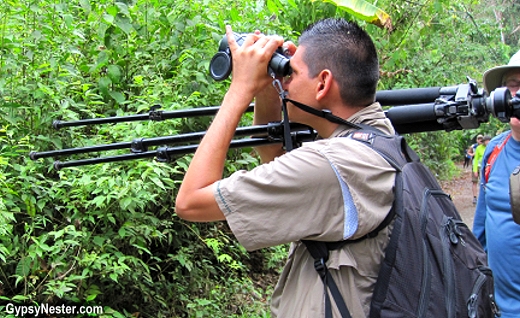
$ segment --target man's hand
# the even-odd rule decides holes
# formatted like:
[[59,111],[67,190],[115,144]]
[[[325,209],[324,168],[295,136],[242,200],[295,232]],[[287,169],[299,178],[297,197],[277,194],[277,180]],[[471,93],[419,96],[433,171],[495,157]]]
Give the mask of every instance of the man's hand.
[[283,39],[278,36],[266,36],[257,32],[248,35],[241,46],[237,45],[234,35],[230,26],[226,26],[226,34],[232,58],[233,66],[231,85],[229,91],[237,90],[246,96],[251,100],[261,91],[266,87],[271,84],[272,80],[267,71],[269,62],[276,49],[283,45]]
[[[273,79],[271,77],[271,84],[266,86],[263,90],[256,94],[255,98],[254,115],[253,125],[263,125],[272,122],[278,122],[282,120],[282,115],[281,100],[278,91],[273,87],[272,83]],[[268,145],[255,147],[256,152],[259,154],[262,163],[270,162],[275,158],[285,153],[285,151],[282,146],[278,144]],[[292,42],[288,41],[283,44],[283,48],[288,56],[292,56],[296,51],[296,45]],[[283,78],[275,78],[280,81],[283,81]]]
[[227,26],[226,33],[233,61],[232,81],[229,89],[225,96],[221,106],[194,155],[180,188],[175,202],[177,215],[185,220],[206,222],[226,219],[213,196],[213,184],[222,178],[226,156],[230,144],[242,115],[256,94],[263,90],[272,80],[267,73],[267,65],[276,49],[283,44],[283,39],[277,36],[270,37],[255,33],[247,36],[241,47],[236,42],[231,27]]

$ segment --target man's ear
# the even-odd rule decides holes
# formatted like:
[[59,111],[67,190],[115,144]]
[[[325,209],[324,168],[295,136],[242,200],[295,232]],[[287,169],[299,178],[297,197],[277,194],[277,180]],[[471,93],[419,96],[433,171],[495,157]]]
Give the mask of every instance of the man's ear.
[[332,73],[330,70],[326,69],[320,72],[318,76],[318,82],[316,85],[316,100],[320,100],[326,96],[329,92],[332,86],[333,82],[333,78]]

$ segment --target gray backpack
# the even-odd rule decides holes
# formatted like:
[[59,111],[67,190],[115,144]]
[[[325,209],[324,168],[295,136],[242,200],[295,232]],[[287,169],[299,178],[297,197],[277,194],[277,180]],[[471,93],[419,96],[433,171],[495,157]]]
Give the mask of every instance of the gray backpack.
[[[427,318],[494,317],[500,315],[494,299],[493,274],[487,263],[487,256],[480,243],[462,220],[449,195],[443,192],[436,179],[426,166],[421,163],[417,154],[410,149],[402,136],[386,135],[370,129],[356,130],[345,138],[355,139],[375,150],[396,169],[395,199],[392,210],[389,214],[394,225],[372,296],[370,318],[386,317]],[[324,282],[325,311],[327,316],[331,317],[332,297],[343,317],[351,317],[343,299],[350,295],[341,295],[326,266],[329,251],[358,241],[346,241],[337,242],[304,241],[315,261],[315,268]],[[380,227],[362,239],[368,239],[377,235]],[[382,226],[390,223],[387,216]]]

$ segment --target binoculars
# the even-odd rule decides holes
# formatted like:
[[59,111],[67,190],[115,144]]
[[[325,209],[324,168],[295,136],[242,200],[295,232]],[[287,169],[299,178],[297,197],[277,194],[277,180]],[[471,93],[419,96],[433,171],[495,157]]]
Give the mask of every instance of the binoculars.
[[[209,71],[210,75],[214,80],[219,81],[227,79],[231,73],[232,69],[232,64],[231,55],[227,38],[225,35],[224,38],[220,40],[218,52],[213,57],[210,62]],[[271,57],[267,71],[269,74],[274,73],[274,75],[284,77],[288,75],[292,72],[290,65],[290,57],[286,55],[284,49],[280,47],[276,51]],[[240,47],[243,43],[247,34],[242,34],[234,33],[235,40]]]

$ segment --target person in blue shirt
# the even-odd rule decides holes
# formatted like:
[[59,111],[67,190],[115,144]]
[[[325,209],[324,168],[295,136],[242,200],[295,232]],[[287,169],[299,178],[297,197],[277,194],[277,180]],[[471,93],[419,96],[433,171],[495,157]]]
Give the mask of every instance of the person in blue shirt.
[[[513,218],[509,193],[509,178],[513,171],[520,163],[520,119],[513,117],[509,123],[511,129],[493,138],[486,148],[482,163],[479,193],[474,220],[473,231],[488,253],[488,260],[494,276],[496,302],[502,313],[501,318],[520,318],[520,226],[514,222]],[[484,73],[484,82],[485,90],[489,93],[498,87],[507,87],[513,96],[520,90],[520,50],[511,59],[508,65],[500,66],[490,69]]]

